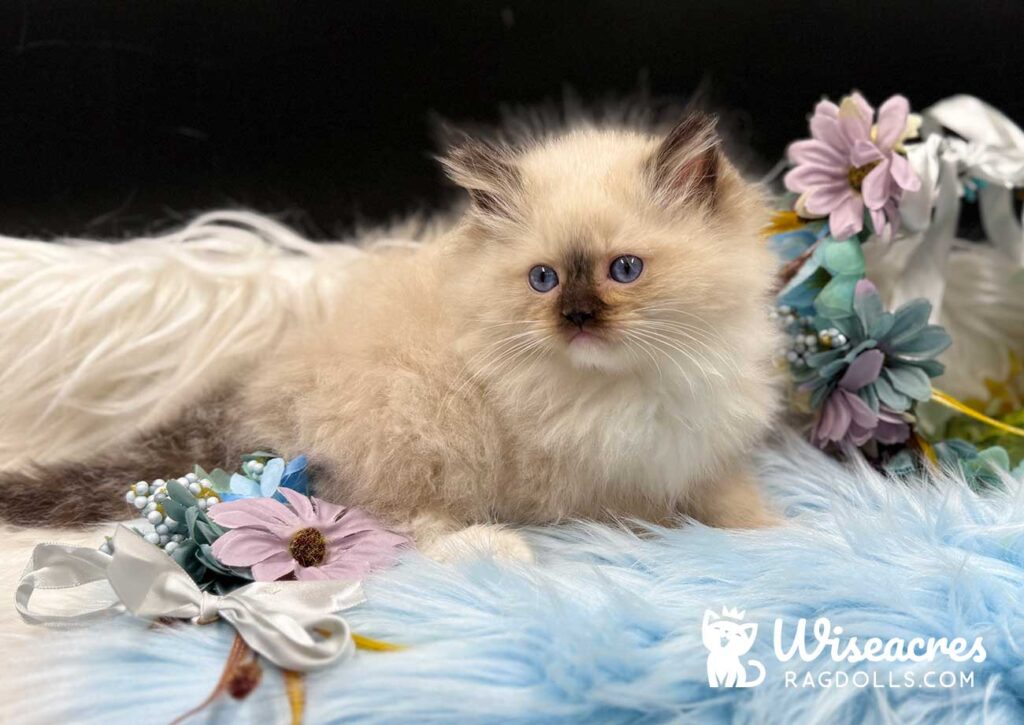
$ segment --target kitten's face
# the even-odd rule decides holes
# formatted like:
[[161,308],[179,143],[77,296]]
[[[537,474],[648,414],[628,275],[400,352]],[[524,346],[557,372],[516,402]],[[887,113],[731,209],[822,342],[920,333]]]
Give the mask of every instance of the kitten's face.
[[689,381],[711,379],[727,363],[729,325],[759,307],[772,270],[756,248],[761,209],[755,195],[720,157],[709,125],[690,126],[679,136],[661,140],[630,133],[592,130],[574,133],[523,152],[461,160],[470,171],[497,173],[488,179],[455,175],[474,192],[467,244],[458,251],[465,265],[460,289],[478,326],[480,361],[512,369],[518,361],[543,360],[584,370],[681,375]]

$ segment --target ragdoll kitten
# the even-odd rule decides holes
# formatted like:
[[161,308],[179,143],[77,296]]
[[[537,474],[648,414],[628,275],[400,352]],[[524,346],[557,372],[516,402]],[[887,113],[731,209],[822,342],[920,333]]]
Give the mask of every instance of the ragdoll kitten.
[[70,524],[123,515],[122,492],[132,481],[169,475],[196,461],[205,467],[234,465],[243,451],[266,447],[288,457],[305,452],[316,470],[318,497],[367,509],[437,552],[482,540],[507,556],[529,556],[516,532],[488,524],[541,524],[573,518],[635,517],[667,523],[682,512],[719,527],[757,526],[768,519],[747,466],[752,447],[771,426],[777,403],[770,362],[776,341],[764,312],[775,265],[760,235],[767,214],[760,195],[722,156],[712,119],[692,113],[663,138],[625,129],[579,128],[518,146],[468,140],[442,160],[448,175],[469,192],[472,203],[454,230],[408,253],[369,253],[351,270],[332,320],[314,329],[298,329],[233,382],[161,428],[120,443],[88,462],[0,477],[0,517],[19,524]]

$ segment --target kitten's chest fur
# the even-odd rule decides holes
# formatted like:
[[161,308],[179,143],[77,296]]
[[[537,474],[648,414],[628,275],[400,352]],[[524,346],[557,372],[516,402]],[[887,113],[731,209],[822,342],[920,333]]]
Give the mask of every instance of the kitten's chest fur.
[[721,423],[689,389],[660,381],[620,383],[613,380],[583,379],[573,381],[553,380],[497,402],[511,430],[519,478],[536,488],[557,487],[564,496],[552,502],[555,516],[604,516],[610,512],[654,518],[666,517],[697,483],[714,469],[717,451],[714,444]]

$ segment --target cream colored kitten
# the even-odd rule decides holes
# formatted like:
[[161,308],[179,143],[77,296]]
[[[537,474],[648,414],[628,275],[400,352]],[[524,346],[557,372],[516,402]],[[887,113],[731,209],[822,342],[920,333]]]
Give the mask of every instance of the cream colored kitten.
[[767,218],[760,194],[723,158],[709,118],[693,113],[663,139],[625,129],[579,128],[516,148],[469,140],[442,160],[447,171],[470,195],[473,202],[458,225],[443,238],[409,252],[368,253],[348,281],[331,321],[317,328],[297,330],[227,392],[195,413],[83,466],[37,471],[0,483],[0,516],[25,523],[62,523],[111,513],[104,505],[67,510],[60,522],[20,493],[53,476],[122,491],[126,481],[178,471],[184,462],[229,465],[240,451],[268,447],[287,457],[305,453],[316,468],[318,497],[367,508],[444,558],[481,543],[508,556],[527,557],[529,551],[513,530],[489,524],[544,524],[574,518],[636,517],[668,523],[680,512],[717,526],[754,526],[768,519],[746,465],[752,448],[772,424],[777,402],[770,361],[776,343],[764,311],[775,265],[759,233]]

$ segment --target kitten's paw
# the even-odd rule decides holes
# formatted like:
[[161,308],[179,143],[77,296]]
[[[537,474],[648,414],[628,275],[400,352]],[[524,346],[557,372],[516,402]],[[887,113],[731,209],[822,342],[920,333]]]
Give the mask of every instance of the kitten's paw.
[[437,539],[426,547],[424,553],[429,557],[444,564],[484,556],[490,556],[498,560],[531,562],[535,560],[533,552],[523,536],[517,532],[500,526],[488,525],[473,525]]

